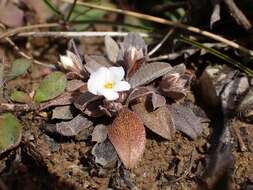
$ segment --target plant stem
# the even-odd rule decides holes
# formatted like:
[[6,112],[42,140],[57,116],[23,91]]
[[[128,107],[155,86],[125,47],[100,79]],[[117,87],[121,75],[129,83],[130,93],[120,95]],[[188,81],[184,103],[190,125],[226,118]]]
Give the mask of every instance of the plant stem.
[[70,18],[72,14],[76,4],[77,0],[74,0],[74,1],[69,12],[67,17],[66,17],[65,21],[69,21]]

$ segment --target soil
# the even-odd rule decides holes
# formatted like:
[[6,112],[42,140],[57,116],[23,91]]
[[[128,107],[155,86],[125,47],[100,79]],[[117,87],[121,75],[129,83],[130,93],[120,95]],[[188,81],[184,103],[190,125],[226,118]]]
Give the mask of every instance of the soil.
[[[34,123],[25,122],[25,137],[20,147],[13,152],[6,158],[0,162],[3,169],[1,179],[9,189],[21,190],[68,189],[107,189],[110,187],[116,189],[112,182],[116,177],[118,170],[115,168],[104,168],[97,166],[92,162],[91,153],[92,144],[88,144],[83,141],[78,142],[70,138],[66,143],[66,139],[54,139],[43,132],[43,121],[38,121]],[[207,124],[202,126],[204,127],[204,132],[203,136],[194,141],[177,131],[172,141],[167,141],[148,131],[148,138],[144,155],[140,163],[133,170],[129,171],[129,179],[136,188],[145,190],[172,189],[201,189],[200,169],[204,163],[205,157],[209,154],[208,149],[211,130]],[[253,130],[251,125],[238,121],[234,123],[233,128],[239,130],[239,135],[248,135],[246,139],[242,139],[241,144],[236,142],[233,148],[233,153],[235,164],[233,169],[229,175],[230,184],[229,185],[231,189],[243,189],[249,186],[252,182],[253,166],[249,163],[253,163],[252,142],[246,142],[253,139]],[[125,185],[117,189],[132,189]],[[27,116],[22,116],[25,121]],[[242,145],[245,146],[242,151]]]
[[[45,118],[44,113],[39,116],[33,113],[29,113],[17,115],[24,127],[23,138],[20,146],[4,155],[0,161],[0,187],[4,190],[51,190],[55,189],[68,190],[80,190],[87,189],[91,190],[118,189],[166,190],[205,189],[211,184],[217,183],[213,176],[205,178],[202,177],[207,163],[206,158],[213,153],[210,151],[211,141],[211,137],[215,129],[211,128],[208,123],[203,124],[203,135],[196,140],[192,140],[180,132],[178,130],[172,140],[167,141],[147,129],[147,139],[145,152],[139,164],[132,170],[126,170],[118,163],[113,166],[108,168],[104,168],[96,164],[91,154],[91,150],[94,144],[87,140],[78,141],[71,138],[56,138],[45,132],[44,128],[46,124],[47,115],[51,110],[47,110]],[[234,140],[232,149],[232,153],[234,158],[234,164],[231,170],[227,174],[227,179],[216,186],[210,185],[216,189],[253,189],[253,129],[252,124],[245,123],[236,119],[231,127],[232,134]],[[8,83],[7,86],[8,91],[17,86],[28,92],[36,86],[43,76],[44,76],[50,71],[42,67],[34,66],[28,75],[17,79]],[[90,39],[81,41],[81,47],[85,53],[92,54],[92,53],[99,54],[104,51],[102,48],[103,39],[93,40]],[[40,59],[48,60],[51,64],[57,59],[56,57],[59,53],[57,48],[64,49],[66,47],[53,47],[50,51],[49,55],[41,55]],[[36,47],[37,51],[42,51],[43,44],[35,41],[31,44]]]

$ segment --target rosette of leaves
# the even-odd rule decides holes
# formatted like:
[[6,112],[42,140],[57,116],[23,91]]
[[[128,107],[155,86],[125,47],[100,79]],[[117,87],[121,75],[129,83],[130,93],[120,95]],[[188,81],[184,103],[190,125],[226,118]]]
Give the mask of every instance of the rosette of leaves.
[[[191,129],[196,125],[201,125],[196,118],[190,116],[195,114],[188,109],[182,113],[178,113],[179,109],[175,106],[169,106],[167,102],[172,102],[183,98],[186,94],[191,78],[189,74],[186,74],[186,69],[183,64],[172,67],[169,63],[163,62],[148,62],[148,54],[147,46],[142,37],[135,33],[131,33],[124,38],[123,42],[118,43],[108,36],[105,37],[105,41],[106,57],[100,56],[92,56],[84,55],[84,61],[83,70],[79,73],[91,73],[95,71],[100,67],[122,66],[125,70],[126,75],[125,78],[131,85],[131,89],[127,92],[121,92],[119,98],[115,101],[108,101],[101,96],[96,96],[87,91],[87,88],[83,87],[81,89],[75,88],[74,98],[72,99],[75,107],[82,111],[85,117],[100,117],[106,115],[110,117],[111,124],[107,129],[107,135],[117,152],[119,157],[126,168],[133,168],[141,158],[145,149],[146,134],[144,126],[165,139],[169,140],[173,138],[176,128],[182,131],[187,135],[194,139],[201,133],[201,129],[188,131],[187,127]],[[182,122],[176,122],[172,115],[177,115],[176,119],[184,120]],[[83,58],[79,54],[73,57],[79,57],[79,62]],[[72,53],[77,54],[77,51]],[[179,107],[184,109],[184,106]]]

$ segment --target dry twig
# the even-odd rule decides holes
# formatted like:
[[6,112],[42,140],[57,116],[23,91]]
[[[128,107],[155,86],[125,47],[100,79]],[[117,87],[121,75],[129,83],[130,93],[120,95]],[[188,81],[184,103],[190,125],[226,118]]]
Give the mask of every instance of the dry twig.
[[50,64],[46,64],[39,61],[28,55],[22,51],[20,49],[9,37],[6,37],[5,40],[16,50],[18,54],[27,59],[32,60],[35,64],[40,65],[46,67],[52,68],[52,69],[56,68],[54,65]]
[[243,27],[244,29],[248,30],[252,28],[252,26],[250,22],[244,14],[237,6],[234,1],[235,0],[224,0],[224,2],[227,6],[231,14],[237,23]]
[[47,23],[45,24],[41,24],[26,26],[12,29],[5,32],[0,35],[0,39],[14,35],[20,32],[22,32],[28,30],[42,28],[49,28],[62,26],[58,23]]
[[[18,34],[18,36],[26,37],[30,36],[37,37],[73,37],[103,37],[107,35],[113,37],[117,36],[118,37],[128,36],[128,32],[92,32],[65,32],[61,31],[59,32],[26,32]],[[138,33],[143,37],[148,37],[149,35],[145,33]]]
[[[156,22],[158,23],[176,27],[179,28],[190,31],[191,32],[205,36],[209,38],[223,43],[229,46],[239,50],[252,56],[253,56],[253,51],[246,48],[230,40],[216,34],[212,33],[208,31],[202,30],[196,27],[176,22],[171,21],[166,19],[153,16],[136,12],[132,11],[119,9],[100,5],[97,5],[85,2],[77,1],[77,4],[82,5],[86,7],[108,11],[116,13],[135,17],[141,19]],[[72,3],[72,0],[61,0],[68,3]]]

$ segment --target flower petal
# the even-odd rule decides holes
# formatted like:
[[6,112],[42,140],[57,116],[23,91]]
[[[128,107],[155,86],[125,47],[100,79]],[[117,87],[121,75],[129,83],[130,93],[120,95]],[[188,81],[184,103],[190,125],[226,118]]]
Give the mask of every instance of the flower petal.
[[124,67],[111,67],[109,68],[110,74],[111,74],[113,78],[112,80],[115,82],[120,81],[124,78],[125,72],[123,68]]
[[105,67],[100,67],[98,70],[92,73],[91,72],[90,78],[97,78],[95,79],[99,78],[105,81],[105,79],[106,79],[109,72],[109,70]]
[[88,91],[95,95],[98,95],[98,89],[100,88],[100,84],[99,86],[95,78],[90,78],[87,83],[87,87]]
[[72,60],[72,59],[67,56],[63,55],[60,55],[60,62],[61,62],[63,67],[65,68],[63,69],[68,69],[69,67],[73,67],[74,65],[73,61]]
[[115,91],[103,88],[102,88],[98,89],[98,91],[99,95],[103,95],[107,100],[111,101],[115,100],[119,98],[119,94],[116,92]]
[[130,84],[126,81],[120,81],[116,83],[113,88],[114,91],[118,91],[118,92],[122,91],[126,91],[130,89],[131,88]]

